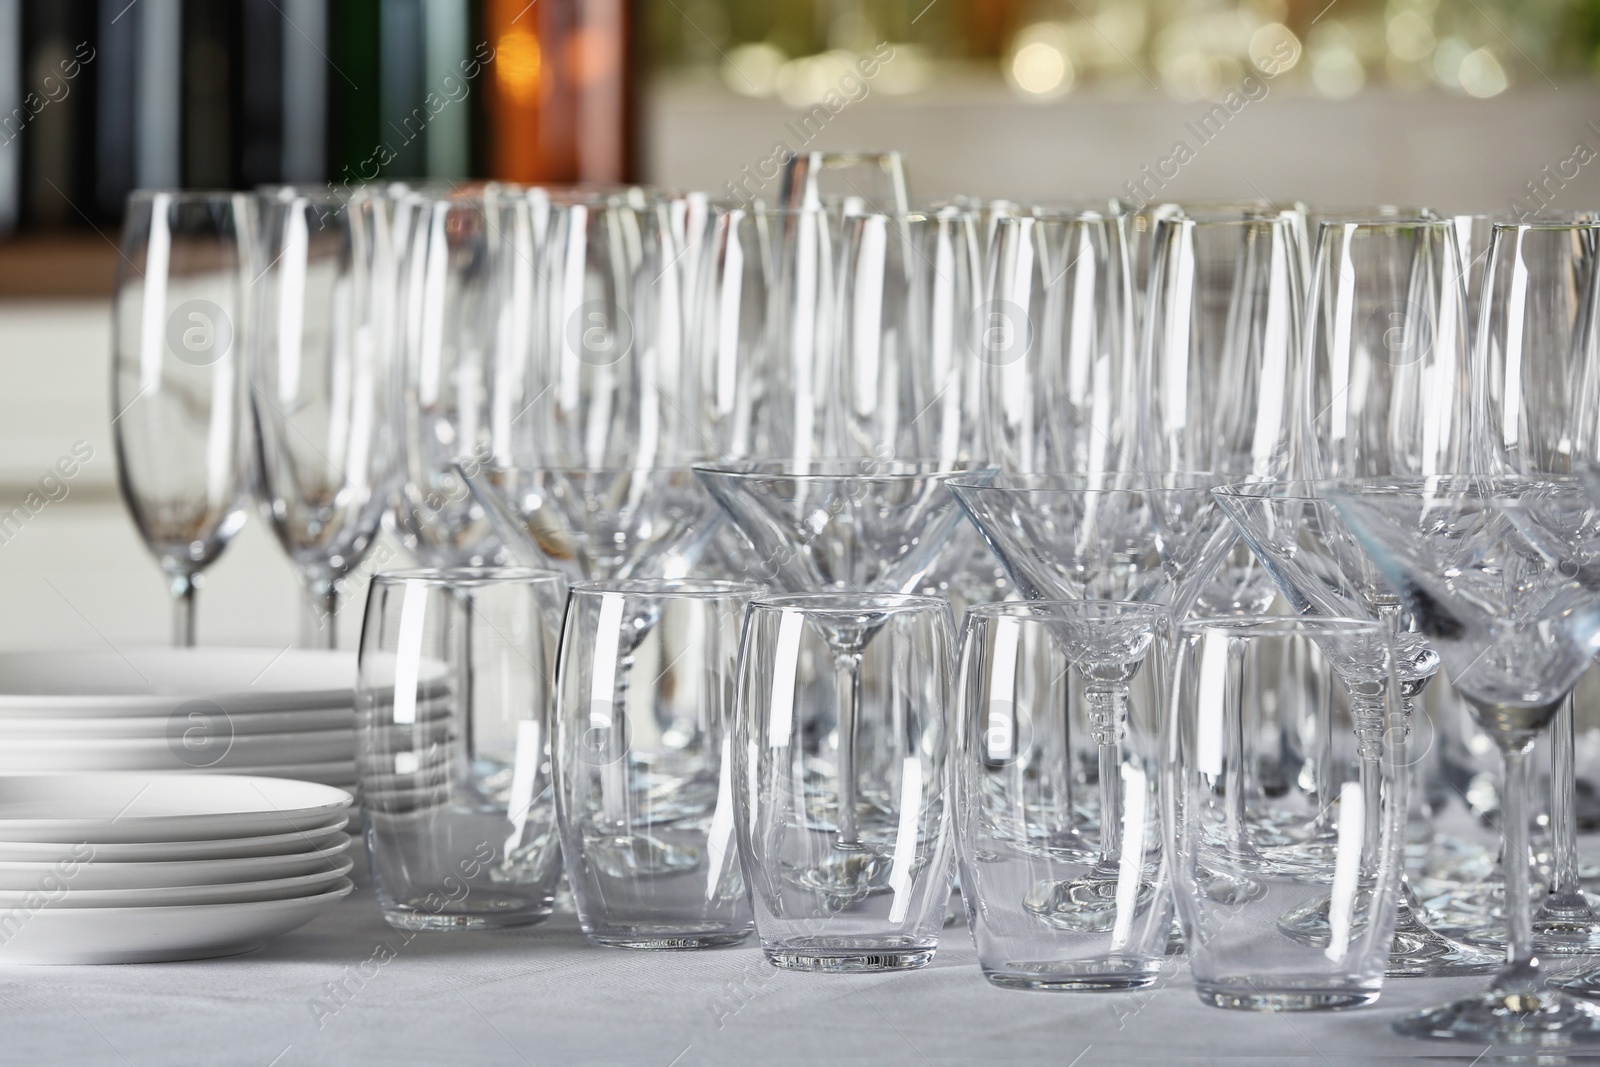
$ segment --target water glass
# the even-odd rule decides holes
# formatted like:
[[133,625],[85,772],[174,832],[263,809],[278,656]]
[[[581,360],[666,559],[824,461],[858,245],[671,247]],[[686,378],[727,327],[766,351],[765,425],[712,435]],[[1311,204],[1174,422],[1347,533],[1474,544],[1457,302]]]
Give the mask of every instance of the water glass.
[[449,568],[380,572],[370,584],[360,648],[356,697],[357,767],[364,811],[366,848],[381,908],[390,925],[411,930],[495,927],[539,922],[550,914],[561,869],[550,766],[550,711],[556,635],[567,587],[558,572],[516,568]]
[[740,652],[734,745],[739,847],[763,950],[771,964],[788,969],[841,972],[898,970],[924,966],[933,958],[948,902],[953,859],[945,783],[952,627],[948,602],[938,598],[892,594],[814,593],[755,598],[746,613]]
[[733,834],[732,722],[739,636],[745,606],[760,587],[740,583],[687,579],[590,581],[574,585],[569,596],[559,658],[554,742],[557,811],[567,872],[581,925],[590,939],[601,945],[635,948],[695,948],[738,943],[748,936],[753,924]]
[[[1161,854],[1157,794],[1160,749],[1159,654],[1149,645],[1168,622],[1164,610],[1140,603],[1027,601],[982,605],[969,609],[964,622],[958,683],[959,709],[953,735],[955,829],[962,892],[981,967],[991,982],[1002,987],[1042,990],[1109,990],[1142,988],[1156,981],[1171,929],[1172,901]],[[1129,662],[1124,722],[1112,725],[1075,713],[1080,702],[1095,707],[1104,689],[1105,657],[1086,656],[1072,629],[1086,610],[1102,615],[1096,622],[1131,623],[1131,634],[1149,642]],[[1079,814],[1094,801],[1076,771],[1074,732],[1090,734],[1090,747],[1109,748],[1111,773],[1098,781],[1114,790],[1111,804],[1099,803],[1099,828],[1088,827]],[[1106,828],[1107,809],[1122,813]]]
[[[1200,1000],[1212,1006],[1261,1011],[1349,1008],[1373,1002],[1381,990],[1394,927],[1405,831],[1404,720],[1386,622],[1324,617],[1253,617],[1195,618],[1179,627],[1173,664],[1163,794],[1177,910],[1189,947],[1191,970]],[[1284,835],[1292,837],[1297,820],[1268,818],[1280,792],[1257,781],[1257,768],[1275,757],[1276,732],[1247,729],[1246,724],[1273,714],[1332,733],[1318,773],[1326,779],[1334,824],[1319,848],[1283,848]],[[1305,672],[1280,669],[1291,661],[1314,664],[1343,683],[1320,689],[1299,684]],[[1324,834],[1324,821],[1308,810],[1298,823],[1304,836]]]

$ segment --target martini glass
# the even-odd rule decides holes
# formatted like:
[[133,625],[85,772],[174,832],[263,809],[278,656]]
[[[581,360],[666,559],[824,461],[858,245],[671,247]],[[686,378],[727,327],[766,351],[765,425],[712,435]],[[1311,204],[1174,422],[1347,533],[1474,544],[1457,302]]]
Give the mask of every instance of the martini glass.
[[[791,592],[908,593],[918,589],[935,566],[961,515],[945,486],[958,475],[983,483],[993,472],[962,472],[936,462],[884,462],[867,459],[811,459],[743,462],[695,466],[695,474],[747,540],[758,562],[753,577]],[[861,655],[883,620],[880,613],[829,614],[825,632],[837,669],[835,673],[839,767],[837,807],[832,848],[796,876],[809,889],[846,900],[889,889],[890,856],[862,835],[859,818],[860,792],[870,775],[860,764],[859,753],[872,751],[857,731]]]
[[[1398,624],[1401,605],[1330,506],[1309,482],[1267,482],[1219,487],[1212,492],[1253,552],[1260,558],[1290,606],[1300,615],[1380,619]],[[1490,973],[1497,966],[1495,957],[1434,932],[1422,919],[1423,908],[1402,871],[1395,932],[1386,969],[1391,977]],[[1394,669],[1399,682],[1403,720],[1409,724],[1415,698],[1438,670],[1439,657],[1421,635],[1396,626]],[[1327,939],[1329,897],[1323,896],[1283,917],[1278,924],[1285,933],[1319,941]],[[1325,805],[1300,847],[1325,847],[1335,840],[1331,805]],[[1374,704],[1352,693],[1352,714],[1367,717],[1356,728],[1382,728],[1382,700]],[[1368,778],[1381,775],[1381,769],[1364,756],[1359,773]],[[1319,772],[1318,781],[1330,779]]]
[[1600,1041],[1600,1009],[1545,985],[1541,963],[1534,950],[1528,853],[1528,755],[1534,739],[1548,726],[1600,644],[1600,604],[1594,567],[1594,509],[1574,481],[1441,476],[1333,483],[1324,492],[1354,536],[1410,610],[1418,628],[1440,654],[1456,688],[1501,751],[1505,763],[1503,817],[1506,893],[1507,963],[1486,992],[1401,1017],[1392,1024],[1400,1034],[1502,1045],[1553,1047]]
[[1079,600],[1044,604],[1052,620],[1050,629],[1068,659],[1085,675],[1090,726],[1097,748],[1100,813],[1099,854],[1094,866],[1080,876],[1064,881],[1046,881],[1034,886],[1023,905],[1052,927],[1076,931],[1107,931],[1125,912],[1139,913],[1149,906],[1156,888],[1141,869],[1129,900],[1122,858],[1123,792],[1122,742],[1126,731],[1131,683],[1158,634],[1166,631],[1170,618],[1165,608],[1153,604]]
[[[1237,534],[1210,494],[1211,475],[1174,473],[1155,476],[1002,475],[986,482],[958,479],[949,484],[952,492],[1024,597],[1031,600],[1132,601],[1167,605],[1174,619],[1181,619],[1194,606],[1208,614],[1265,611],[1273,596],[1270,585],[1258,573],[1239,580],[1237,571],[1219,567],[1237,542]],[[1249,899],[1262,890],[1252,879],[1218,873],[1212,878],[1207,891],[1220,898]],[[1228,791],[1235,826],[1246,825],[1249,786]],[[1268,863],[1241,841],[1238,868]],[[1227,709],[1237,725],[1243,710],[1236,705]]]

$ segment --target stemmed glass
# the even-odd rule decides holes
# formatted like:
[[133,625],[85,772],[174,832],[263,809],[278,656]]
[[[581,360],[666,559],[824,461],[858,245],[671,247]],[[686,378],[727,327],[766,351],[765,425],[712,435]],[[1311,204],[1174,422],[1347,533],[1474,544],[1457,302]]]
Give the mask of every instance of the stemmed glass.
[[1600,1041],[1600,1009],[1544,986],[1541,963],[1534,951],[1528,854],[1529,808],[1528,753],[1535,738],[1550,722],[1600,645],[1600,605],[1585,578],[1600,544],[1593,508],[1573,481],[1434,476],[1334,483],[1323,491],[1442,657],[1456,688],[1501,751],[1505,764],[1502,819],[1508,961],[1487,992],[1400,1018],[1392,1024],[1399,1034],[1496,1044],[1552,1046]]
[[[1496,223],[1489,238],[1475,357],[1477,471],[1529,475],[1571,475],[1580,422],[1586,418],[1581,380],[1600,359],[1600,222],[1550,219],[1527,224]],[[1550,806],[1551,882],[1534,916],[1535,939],[1540,952],[1567,955],[1593,952],[1600,947],[1600,925],[1583,892],[1578,875],[1574,711],[1570,697],[1550,726],[1552,770]],[[1600,995],[1599,972],[1587,982]]]
[[1092,474],[1133,470],[1137,466],[1133,305],[1123,218],[1109,209],[1044,212],[995,219],[983,302],[979,308],[978,356],[982,378],[984,453],[1002,472]]
[[1294,414],[1293,389],[1300,362],[1304,286],[1301,239],[1296,219],[1289,215],[1183,215],[1161,219],[1155,228],[1139,369],[1142,466],[1148,470],[1205,470],[1232,479],[1274,476],[1286,469]]
[[1171,619],[1165,608],[1153,604],[1082,600],[1046,602],[1052,634],[1068,660],[1084,674],[1090,726],[1097,750],[1100,825],[1098,859],[1092,868],[1071,880],[1041,883],[1029,894],[1024,906],[1052,925],[1071,930],[1104,930],[1122,911],[1136,914],[1148,907],[1155,888],[1140,870],[1129,900],[1122,860],[1123,798],[1124,793],[1122,743],[1126,731],[1130,686],[1157,637],[1167,632]]
[[195,645],[195,597],[204,569],[216,559],[245,522],[250,473],[249,434],[245,411],[248,268],[254,260],[255,212],[247,195],[216,192],[141,191],[130,194],[120,249],[114,311],[111,386],[114,436],[120,490],[137,529],[168,577],[174,602],[173,644]]
[[397,447],[391,400],[396,255],[391,200],[361,193],[351,200],[287,188],[262,200],[262,267],[256,275],[251,384],[260,477],[258,491],[274,531],[306,585],[300,642],[311,647],[336,647],[340,580],[358,565],[370,547],[387,506]]
[[[918,588],[934,566],[961,515],[945,485],[961,473],[934,462],[884,462],[850,459],[748,462],[696,466],[695,473],[745,537],[759,562],[755,578],[793,592],[908,593]],[[860,838],[856,808],[856,717],[861,698],[858,669],[863,651],[877,629],[872,612],[829,614],[824,630],[836,663],[840,791],[835,850],[811,875],[843,897],[853,896],[868,882],[887,876],[888,865],[871,861],[872,845]],[[980,484],[990,472],[966,473]]]
[[[1219,487],[1212,493],[1271,575],[1290,607],[1302,616],[1389,620],[1394,613],[1395,597],[1313,482],[1258,482]],[[1422,919],[1423,908],[1402,871],[1395,928],[1386,972],[1392,976],[1477,974],[1495,969],[1495,957],[1436,933]],[[1394,635],[1393,669],[1399,683],[1402,721],[1409,722],[1413,701],[1437,672],[1440,658],[1420,634],[1401,628]],[[1329,897],[1323,896],[1278,921],[1284,933],[1309,939],[1326,938]],[[1336,838],[1333,804],[1327,803],[1309,834],[1290,848],[1323,849]],[[1357,730],[1383,729],[1381,706],[1352,693],[1351,708]],[[1383,771],[1365,758],[1359,769],[1364,781],[1377,781]],[[1324,772],[1332,751],[1315,753],[1316,781],[1329,780]],[[1391,658],[1387,650],[1373,650],[1375,655]]]
[[395,216],[405,247],[399,290],[401,481],[392,515],[400,541],[415,556],[429,566],[483,565],[503,561],[504,553],[481,506],[470,496],[454,464],[465,455],[485,464],[531,449],[538,419],[529,416],[541,387],[531,369],[540,228],[535,203],[523,196],[490,186],[477,196],[424,197],[413,193],[402,197]]

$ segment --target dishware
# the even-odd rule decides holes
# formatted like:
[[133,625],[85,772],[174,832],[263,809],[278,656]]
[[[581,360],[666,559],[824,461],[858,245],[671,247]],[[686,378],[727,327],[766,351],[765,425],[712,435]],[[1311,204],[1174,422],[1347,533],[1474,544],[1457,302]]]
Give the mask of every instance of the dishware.
[[[343,815],[317,828],[251,836],[172,841],[97,843],[93,845],[94,856],[102,861],[122,863],[200,861],[260,857],[292,857],[339,846],[350,837],[343,832],[350,819]],[[0,841],[0,861],[58,863],[82,854],[84,842],[11,841]]]
[[[541,921],[550,914],[560,867],[550,774],[550,714],[557,626],[567,584],[560,573],[522,568],[445,568],[379,573],[369,587],[357,685],[357,772],[361,783],[367,852],[383,915],[392,926],[414,930],[508,926]],[[418,705],[434,692],[418,679],[429,664],[443,664],[449,688],[448,713],[418,714]]]
[[561,645],[554,731],[556,807],[566,871],[584,934],[600,945],[634,948],[696,948],[739,943],[751,932],[750,908],[733,837],[733,701],[740,626],[745,606],[760,587],[730,582],[675,579],[577,583],[570,592]]
[[[336,870],[345,862],[343,855],[353,842],[349,836],[341,833],[338,840],[324,849],[273,856],[186,860],[128,861],[101,856],[101,849],[81,844],[74,847],[81,852],[91,853],[69,880],[73,891],[141,890],[231,884],[314,875]],[[61,859],[24,861],[0,859],[0,891],[17,892],[37,888],[40,878],[58,869]]]
[[[1150,670],[1139,672],[1157,634],[1169,622],[1165,610],[1151,605],[1085,601],[1029,601],[975,606],[965,616],[958,686],[960,703],[953,735],[955,834],[962,892],[981,967],[991,983],[1008,988],[1059,990],[1139,989],[1156,982],[1172,924],[1172,900],[1158,838],[1157,796],[1160,750],[1158,688]],[[1073,725],[1063,713],[1073,690],[1086,690],[1092,707],[1089,726],[1099,752],[1099,842],[1080,832],[1075,809],[1089,802],[1075,773]]]
[[261,262],[252,266],[254,311],[251,334],[250,397],[256,431],[258,493],[267,519],[306,587],[299,641],[307,647],[335,648],[340,583],[366,557],[388,504],[399,452],[392,389],[397,270],[392,199],[359,191],[350,197],[283,187],[261,197]]
[[[733,771],[740,855],[754,908],[755,928],[768,962],[787,969],[851,972],[918,968],[933,959],[949,896],[952,856],[945,780],[951,658],[949,608],[943,599],[892,594],[828,593],[756,597],[746,613],[739,665]],[[851,670],[837,662],[835,652],[840,631],[857,634]]]
[[[1195,618],[1179,625],[1173,668],[1163,801],[1178,914],[1190,954],[1190,968],[1200,1000],[1210,1006],[1259,1011],[1291,1011],[1356,1007],[1378,999],[1392,935],[1404,842],[1402,731],[1387,625],[1370,619],[1254,617]],[[1245,720],[1259,717],[1261,703],[1306,700],[1292,673],[1277,670],[1287,657],[1315,659],[1376,709],[1376,726],[1362,720],[1355,760],[1326,760],[1330,795],[1338,796],[1334,845],[1323,852],[1297,852],[1292,863],[1270,861],[1255,839],[1247,810],[1285,802],[1249,786],[1265,735],[1244,728]],[[1282,917],[1325,895],[1331,900],[1325,936],[1317,939],[1282,927]],[[1332,722],[1331,709],[1311,719]]]
[[246,401],[249,267],[254,260],[255,216],[248,195],[222,192],[140,190],[129,195],[121,243],[113,311],[111,377],[112,426],[121,495],[140,536],[167,575],[173,599],[173,645],[195,645],[195,596],[205,568],[214,562],[245,522],[250,462]]
[[354,884],[347,879],[316,895],[226,904],[177,906],[37,909],[18,916],[18,912],[0,913],[0,927],[10,918],[14,920],[12,936],[0,941],[0,964],[34,965],[147,963],[218,958],[252,951],[266,941],[304,926],[354,890]]
[[312,783],[256,776],[100,772],[74,775],[0,775],[0,841],[13,843],[75,841],[94,845],[120,843],[192,841],[317,831],[345,818],[353,797],[342,789]]
[[[1550,722],[1600,645],[1600,618],[1591,589],[1579,580],[1597,545],[1593,506],[1575,481],[1473,477],[1346,481],[1327,488],[1326,495],[1443,659],[1457,691],[1501,751],[1505,766],[1500,822],[1506,857],[1528,856],[1529,803],[1528,752],[1535,738]],[[1502,863],[1508,962],[1487,991],[1396,1019],[1392,1025],[1400,1034],[1484,1043],[1547,1047],[1600,1040],[1600,1009],[1546,986],[1533,940],[1529,863]]]
[[[167,885],[151,888],[124,887],[105,889],[92,889],[78,885],[76,875],[61,875],[66,888],[50,902],[49,908],[68,910],[83,908],[135,908],[169,906],[198,906],[302,898],[325,892],[342,882],[353,867],[353,859],[343,858],[320,870],[304,875],[256,880],[192,885]],[[26,909],[38,898],[40,890],[32,887],[24,890],[0,890],[0,911]]]

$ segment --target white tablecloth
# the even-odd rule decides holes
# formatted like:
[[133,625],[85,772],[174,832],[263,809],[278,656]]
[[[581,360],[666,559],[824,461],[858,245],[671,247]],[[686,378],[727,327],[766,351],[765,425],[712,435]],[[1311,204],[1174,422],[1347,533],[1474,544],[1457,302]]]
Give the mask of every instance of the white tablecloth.
[[1028,993],[996,989],[983,980],[966,930],[950,927],[934,962],[921,972],[843,976],[777,972],[752,945],[703,952],[644,952],[590,947],[569,913],[520,931],[406,934],[386,926],[364,877],[356,892],[319,920],[248,955],[215,961],[139,966],[0,969],[0,1063],[281,1067],[318,1064],[570,1065],[613,1064],[683,1067],[704,1064],[1022,1064],[1061,1067],[1138,1064],[1372,1065],[1428,1057],[1471,1064],[1483,1048],[1403,1040],[1386,1029],[1391,1016],[1481,986],[1483,979],[1393,981],[1377,1006],[1350,1012],[1256,1015],[1206,1008],[1193,996],[1183,963],[1174,960],[1158,989],[1126,994]]

